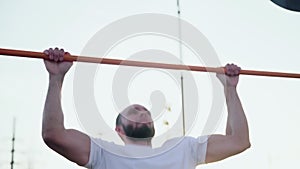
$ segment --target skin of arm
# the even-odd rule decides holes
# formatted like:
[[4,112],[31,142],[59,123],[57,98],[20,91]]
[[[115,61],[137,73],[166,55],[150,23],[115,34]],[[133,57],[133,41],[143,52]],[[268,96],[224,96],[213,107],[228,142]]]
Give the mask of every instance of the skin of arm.
[[81,166],[86,164],[89,160],[90,144],[90,138],[85,134],[79,131],[71,129],[65,129],[64,124],[64,118],[62,109],[61,104],[61,93],[64,77],[67,72],[72,66],[72,62],[64,62],[63,57],[66,53],[61,49],[55,48],[54,50],[50,48],[50,49],[43,52],[49,56],[50,61],[44,60],[46,68],[49,73],[49,86],[44,108],[42,124],[42,135],[43,139],[47,146],[68,159],[76,163]]
[[209,163],[218,161],[242,152],[250,147],[249,133],[247,120],[239,97],[236,88],[239,80],[239,76],[240,68],[235,65],[231,64],[227,64],[225,67],[226,71],[226,75],[217,74],[217,76],[223,85],[224,87],[224,91],[226,99],[228,113],[226,131],[226,135],[211,135],[208,140],[207,150],[206,157],[206,163]]

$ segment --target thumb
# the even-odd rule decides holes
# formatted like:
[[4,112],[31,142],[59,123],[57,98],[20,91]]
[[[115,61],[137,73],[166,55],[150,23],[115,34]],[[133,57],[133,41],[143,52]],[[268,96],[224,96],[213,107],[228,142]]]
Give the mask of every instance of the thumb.
[[52,62],[46,59],[44,59],[44,64],[47,65],[51,63]]
[[221,80],[225,79],[225,74],[219,73],[218,74],[217,72],[216,77]]

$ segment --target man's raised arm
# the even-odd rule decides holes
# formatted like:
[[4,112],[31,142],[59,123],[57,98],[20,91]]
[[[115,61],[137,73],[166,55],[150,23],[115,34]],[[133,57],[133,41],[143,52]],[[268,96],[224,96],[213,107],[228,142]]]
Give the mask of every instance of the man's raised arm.
[[249,134],[247,120],[240,100],[236,88],[237,84],[238,84],[240,68],[238,66],[231,64],[232,65],[227,64],[225,68],[226,70],[226,75],[217,74],[217,76],[223,85],[227,104],[228,114],[226,130],[226,135],[211,135],[208,140],[208,143],[206,157],[206,163],[218,161],[239,153],[245,150],[250,147]]
[[49,50],[45,50],[44,53],[49,56],[52,61],[44,60],[46,68],[49,73],[49,86],[43,113],[42,131],[42,135],[43,139],[47,146],[68,159],[80,165],[84,165],[88,162],[89,158],[90,146],[90,138],[86,135],[76,130],[70,129],[65,129],[64,124],[64,120],[63,113],[61,105],[61,91],[64,78],[65,75],[72,65],[72,62],[64,62],[63,57],[66,53],[61,49],[55,48],[54,50],[50,48]]

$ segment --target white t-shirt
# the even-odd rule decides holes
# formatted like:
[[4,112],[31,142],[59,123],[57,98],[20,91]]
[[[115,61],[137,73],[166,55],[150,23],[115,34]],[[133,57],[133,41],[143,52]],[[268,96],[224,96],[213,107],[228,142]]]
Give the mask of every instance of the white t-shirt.
[[95,169],[195,169],[196,166],[205,162],[206,151],[207,147],[207,136],[202,136],[197,138],[187,137],[178,138],[172,139],[168,141],[158,148],[152,148],[147,146],[129,145],[124,145],[126,146],[119,145],[99,139],[91,138],[91,148],[90,152],[89,161],[85,166],[86,168]]

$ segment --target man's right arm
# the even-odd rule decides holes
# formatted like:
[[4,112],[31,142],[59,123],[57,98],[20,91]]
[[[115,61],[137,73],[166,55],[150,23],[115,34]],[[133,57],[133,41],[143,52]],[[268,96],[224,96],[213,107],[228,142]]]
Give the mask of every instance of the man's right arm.
[[250,147],[249,132],[247,120],[239,97],[236,88],[238,83],[239,77],[240,68],[235,65],[231,64],[232,65],[226,65],[225,69],[227,73],[224,75],[218,74],[217,76],[222,83],[224,87],[225,95],[227,104],[228,114],[226,131],[226,135],[211,135],[208,140],[208,143],[206,157],[206,163],[218,161],[234,155],[239,153],[245,150]]
[[42,134],[43,139],[47,146],[71,161],[76,163],[82,166],[88,163],[90,150],[90,138],[85,134],[79,131],[71,129],[65,129],[64,124],[64,120],[63,113],[61,105],[61,92],[64,76],[69,69],[73,64],[70,62],[60,62],[61,58],[64,54],[63,50],[57,53],[58,49],[57,48],[56,53],[52,51],[45,53],[52,56],[49,58],[57,62],[49,61],[45,61],[45,65],[49,73],[49,86],[43,113]]

